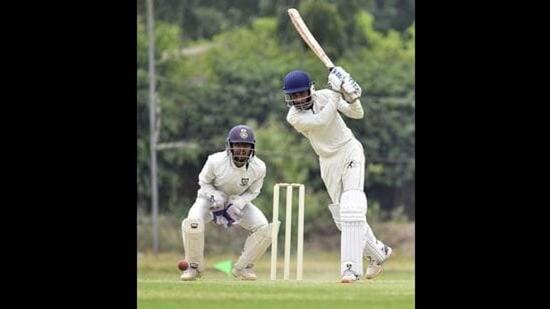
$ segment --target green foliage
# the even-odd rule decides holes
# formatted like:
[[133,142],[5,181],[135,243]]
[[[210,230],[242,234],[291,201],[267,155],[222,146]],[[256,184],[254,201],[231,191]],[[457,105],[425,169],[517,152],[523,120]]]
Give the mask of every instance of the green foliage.
[[348,40],[349,42],[348,34],[344,30],[344,22],[338,13],[338,9],[336,5],[323,1],[308,1],[302,3],[299,8],[299,11],[311,32],[315,38],[321,45],[327,54],[332,59],[336,59],[340,57],[349,46]]
[[[288,19],[285,11],[291,7],[300,8],[304,2],[310,2],[314,5],[324,6],[327,2],[338,8],[338,12],[344,23],[345,32],[351,44],[355,47],[355,35],[356,29],[352,17],[358,10],[366,10],[372,13],[375,18],[374,27],[377,31],[386,32],[391,29],[401,32],[406,30],[414,21],[415,13],[415,0],[303,0],[222,0],[154,0],[155,16],[157,20],[177,25],[190,30],[181,35],[184,40],[193,40],[210,38],[214,30],[223,31],[240,26],[247,26],[255,17],[277,16]],[[139,0],[137,4],[138,16],[146,16],[145,0]]]
[[[193,203],[198,187],[198,174],[209,154],[223,150],[227,131],[233,126],[240,123],[250,124],[257,132],[258,156],[267,163],[268,173],[261,195],[255,202],[270,218],[273,183],[278,182],[300,182],[306,184],[308,212],[312,219],[305,229],[319,229],[331,218],[327,206],[329,199],[320,176],[317,159],[307,140],[287,124],[285,119],[287,111],[281,91],[283,77],[289,70],[300,69],[310,72],[319,90],[326,84],[327,70],[313,53],[305,47],[288,21],[288,17],[280,2],[271,6],[261,1],[255,9],[250,1],[249,11],[262,9],[266,17],[252,19],[239,25],[226,20],[231,14],[222,14],[223,18],[205,1],[200,5],[211,10],[193,9],[193,14],[205,14],[219,20],[208,26],[210,39],[181,40],[187,34],[199,31],[197,26],[182,27],[175,22],[156,21],[156,44],[157,102],[160,119],[160,142],[186,141],[187,147],[158,151],[160,210],[184,215]],[[376,21],[372,14],[359,8],[364,6],[362,1],[351,1],[348,6],[338,1],[308,1],[297,4],[306,22],[319,32],[320,41],[334,57],[333,61],[350,72],[363,89],[362,103],[366,113],[365,118],[360,120],[346,119],[347,124],[364,146],[367,160],[366,188],[369,195],[369,205],[380,205],[380,220],[395,218],[414,214],[414,142],[414,23],[403,32],[389,30],[383,33],[376,30]],[[138,127],[138,206],[147,212],[150,202],[148,78],[147,34],[143,17],[138,19],[138,77],[137,81]],[[280,13],[276,16],[266,15],[275,10]],[[220,13],[230,9],[220,5]]]

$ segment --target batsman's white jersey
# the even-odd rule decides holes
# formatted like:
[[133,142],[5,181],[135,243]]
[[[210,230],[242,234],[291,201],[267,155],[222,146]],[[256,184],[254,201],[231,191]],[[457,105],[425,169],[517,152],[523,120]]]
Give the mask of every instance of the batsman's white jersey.
[[[354,189],[363,190],[364,178],[364,154],[362,146],[345,123],[338,111],[350,118],[359,119],[363,117],[364,113],[360,100],[356,100],[353,104],[349,104],[341,98],[340,94],[329,89],[317,90],[312,94],[313,106],[311,110],[301,111],[292,106],[287,115],[287,121],[299,132],[308,138],[315,152],[319,157],[321,169],[321,175],[333,203],[338,204],[344,184],[344,190]],[[343,173],[351,171],[355,174],[350,177],[346,177],[346,182],[342,183]],[[351,162],[353,169],[345,169]]]

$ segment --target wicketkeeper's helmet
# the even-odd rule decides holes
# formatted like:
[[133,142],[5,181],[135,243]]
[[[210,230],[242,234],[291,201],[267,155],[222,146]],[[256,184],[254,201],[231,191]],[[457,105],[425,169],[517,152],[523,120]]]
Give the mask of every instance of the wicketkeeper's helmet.
[[251,145],[251,151],[247,159],[247,161],[254,156],[255,150],[255,135],[252,129],[245,125],[238,125],[230,129],[226,142],[226,148],[229,154],[235,158],[233,151],[234,150],[233,145],[235,143],[246,143]]

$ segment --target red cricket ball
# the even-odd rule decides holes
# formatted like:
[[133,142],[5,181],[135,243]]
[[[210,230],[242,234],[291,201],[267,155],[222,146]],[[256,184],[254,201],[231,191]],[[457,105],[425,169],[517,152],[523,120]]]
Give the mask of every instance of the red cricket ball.
[[189,263],[185,260],[180,260],[178,263],[178,269],[182,271],[186,270],[189,266]]

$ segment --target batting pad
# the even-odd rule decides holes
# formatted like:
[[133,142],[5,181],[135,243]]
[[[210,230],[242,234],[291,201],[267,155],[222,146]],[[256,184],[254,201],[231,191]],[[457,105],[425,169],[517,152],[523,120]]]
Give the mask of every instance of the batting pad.
[[359,221],[366,222],[367,202],[366,196],[363,191],[355,190],[349,190],[342,193],[340,200],[340,220],[343,222],[354,222]]
[[185,258],[189,263],[190,266],[196,268],[201,272],[204,268],[204,223],[202,219],[192,219],[188,218],[182,221],[182,229],[183,243],[185,254]]
[[357,222],[342,222],[341,227],[342,227],[341,234],[341,273],[343,274],[345,270],[351,270],[358,276],[362,276],[363,272],[363,250],[364,228],[365,222],[355,221]]
[[367,203],[366,196],[363,191],[355,190],[349,190],[342,193],[340,200],[340,205],[341,245],[341,269],[342,273],[346,270],[352,270],[357,276],[362,276],[363,272],[363,254],[365,239],[365,232]]
[[[267,225],[260,228],[250,235],[246,239],[243,251],[239,259],[235,264],[235,268],[242,269],[251,264],[264,254],[270,245],[272,241],[272,232],[273,222]],[[277,231],[281,222],[277,222]]]
[[380,241],[376,239],[369,225],[365,223],[364,241],[365,245],[364,246],[364,255],[373,257],[376,261],[381,262],[385,260],[385,254],[383,250],[384,244]]

